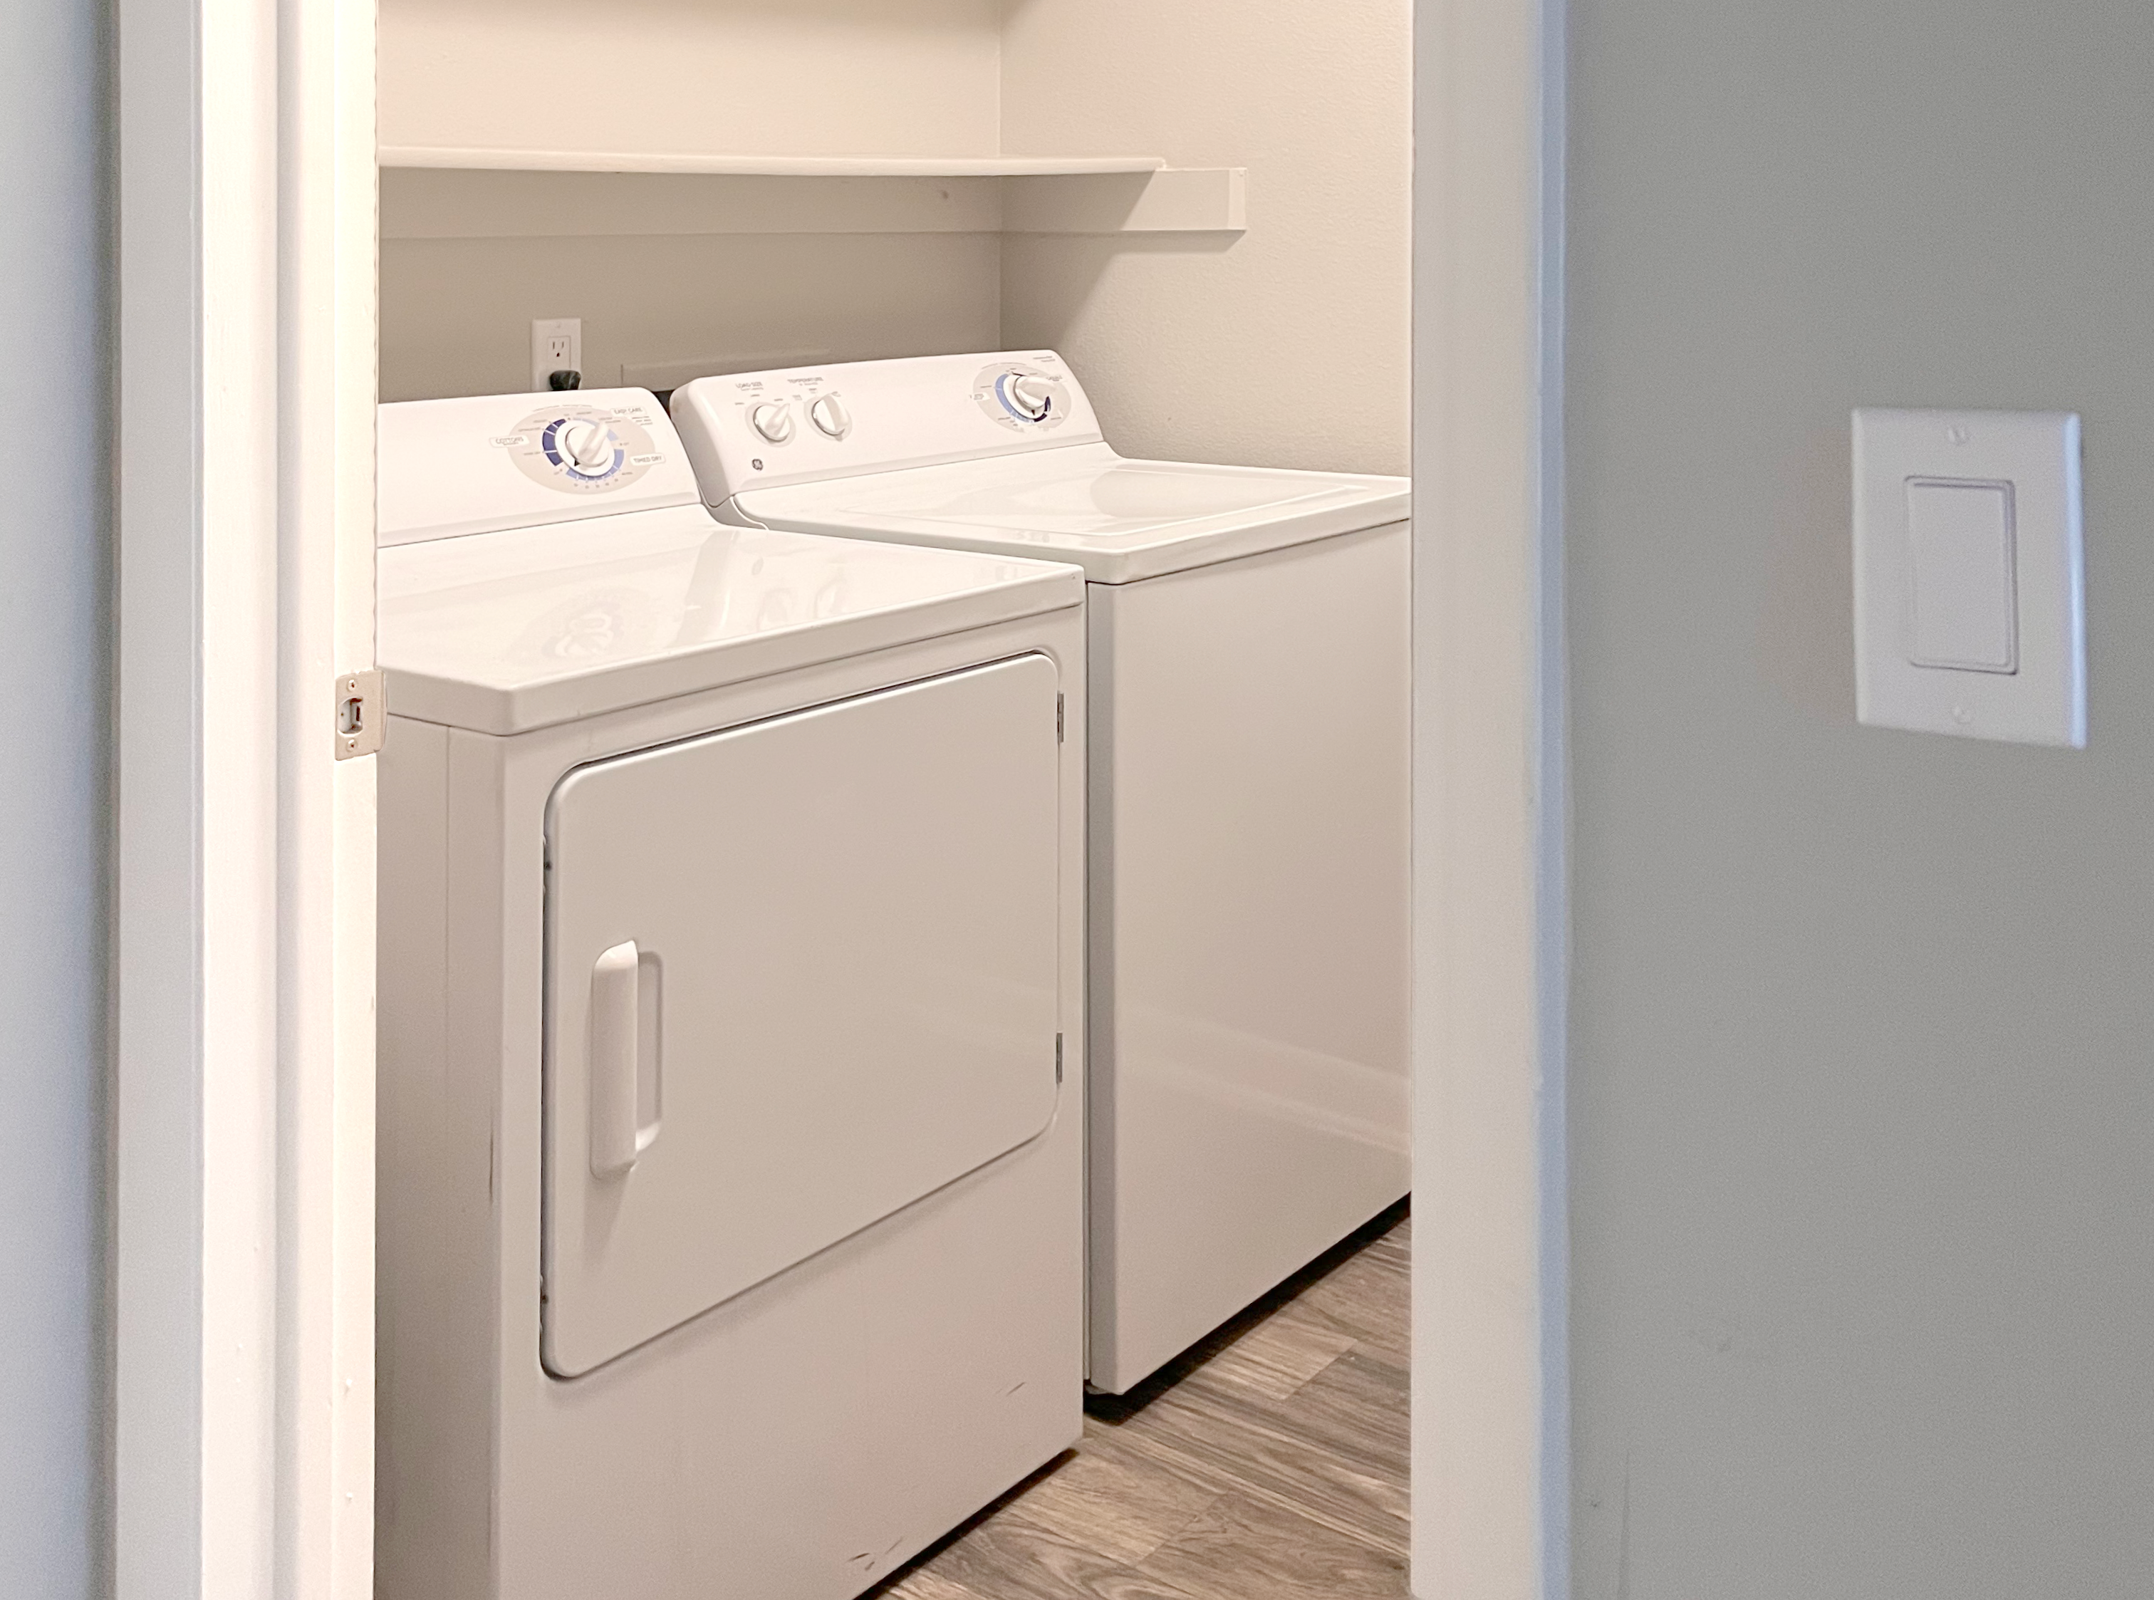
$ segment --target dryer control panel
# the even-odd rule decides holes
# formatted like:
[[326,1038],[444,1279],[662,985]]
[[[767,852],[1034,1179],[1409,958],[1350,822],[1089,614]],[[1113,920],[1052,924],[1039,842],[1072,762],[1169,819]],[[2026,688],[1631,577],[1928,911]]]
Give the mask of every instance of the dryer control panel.
[[536,396],[531,393],[384,404],[379,410],[378,543],[385,546],[698,502],[693,473],[666,412],[646,389],[613,389]]
[[1056,353],[1046,351],[922,357],[698,378],[673,393],[672,412],[707,504],[716,507],[747,490],[1037,450],[1102,442],[1097,418],[1076,377]]

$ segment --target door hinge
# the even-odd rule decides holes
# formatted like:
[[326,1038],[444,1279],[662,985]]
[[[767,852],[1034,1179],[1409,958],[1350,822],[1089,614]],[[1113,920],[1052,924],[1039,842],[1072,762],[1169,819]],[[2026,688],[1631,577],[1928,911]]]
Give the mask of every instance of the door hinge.
[[1065,696],[1061,693],[1057,694],[1057,736],[1058,744],[1065,741]]
[[334,715],[335,753],[338,760],[372,754],[381,750],[385,731],[386,711],[382,673],[376,669],[357,673],[342,674],[336,680]]
[[1064,1050],[1064,1034],[1058,1033],[1055,1038],[1055,1079],[1058,1086],[1063,1082],[1064,1070],[1063,1062]]

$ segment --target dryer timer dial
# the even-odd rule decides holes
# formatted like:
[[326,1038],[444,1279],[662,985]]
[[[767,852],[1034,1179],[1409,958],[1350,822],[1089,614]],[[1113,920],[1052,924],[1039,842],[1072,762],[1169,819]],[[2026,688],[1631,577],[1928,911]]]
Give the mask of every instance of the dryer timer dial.
[[556,435],[556,444],[566,466],[586,476],[598,474],[613,464],[615,444],[611,431],[603,422],[591,420],[563,420]]

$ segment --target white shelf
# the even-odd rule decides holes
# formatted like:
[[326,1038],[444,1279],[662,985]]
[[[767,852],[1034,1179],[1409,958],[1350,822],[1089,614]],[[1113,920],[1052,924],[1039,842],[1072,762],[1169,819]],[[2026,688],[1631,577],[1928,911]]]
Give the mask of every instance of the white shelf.
[[1157,157],[947,157],[721,156],[388,146],[380,150],[382,239],[520,238],[795,233],[1237,233],[1247,229],[1245,168],[1169,168]]
[[382,168],[413,169],[731,176],[738,177],[1030,177],[1142,174],[1164,169],[1166,161],[1152,156],[1082,157],[982,156],[928,157],[721,155],[671,153],[563,151],[384,145],[377,154]]

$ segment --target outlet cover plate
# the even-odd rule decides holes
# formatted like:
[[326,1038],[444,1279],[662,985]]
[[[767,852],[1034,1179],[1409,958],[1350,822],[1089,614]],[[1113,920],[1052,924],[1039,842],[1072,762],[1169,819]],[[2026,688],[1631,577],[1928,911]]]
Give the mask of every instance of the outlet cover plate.
[[581,350],[581,318],[534,319],[531,326],[532,387],[534,391],[549,392],[551,373],[564,369],[584,372]]

